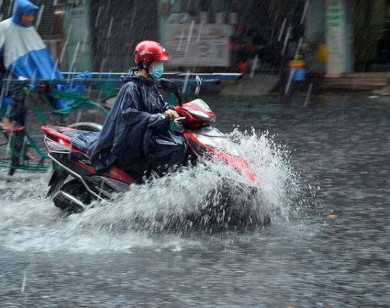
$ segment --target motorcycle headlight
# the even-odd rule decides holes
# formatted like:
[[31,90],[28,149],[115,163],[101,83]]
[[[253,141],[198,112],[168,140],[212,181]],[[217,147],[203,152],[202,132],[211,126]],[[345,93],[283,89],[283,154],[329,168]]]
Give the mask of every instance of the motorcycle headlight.
[[204,135],[198,134],[194,134],[197,139],[203,144],[210,147],[220,150],[229,154],[237,156],[239,155],[236,144],[235,144],[230,140],[226,137],[211,137]]

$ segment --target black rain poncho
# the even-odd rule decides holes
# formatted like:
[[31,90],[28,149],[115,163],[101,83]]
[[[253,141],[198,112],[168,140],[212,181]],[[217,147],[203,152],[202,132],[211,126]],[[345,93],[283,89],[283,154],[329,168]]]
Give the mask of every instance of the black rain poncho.
[[184,136],[170,128],[169,122],[162,120],[162,115],[169,107],[158,91],[155,81],[137,75],[133,68],[129,74],[123,77],[125,83],[118,94],[115,104],[106,119],[100,134],[92,134],[77,137],[73,144],[77,146],[77,139],[87,140],[89,144],[88,153],[95,168],[100,172],[115,164],[124,169],[137,170],[151,169],[161,175],[165,173],[172,166],[181,164],[184,160],[185,150]]

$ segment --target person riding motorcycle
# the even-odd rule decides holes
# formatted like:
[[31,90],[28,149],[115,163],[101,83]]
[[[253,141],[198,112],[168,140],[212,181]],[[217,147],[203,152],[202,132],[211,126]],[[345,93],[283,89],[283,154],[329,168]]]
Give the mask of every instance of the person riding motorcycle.
[[165,102],[158,89],[158,81],[162,76],[164,69],[163,62],[168,61],[170,56],[166,49],[157,42],[153,41],[142,41],[135,47],[134,59],[137,66],[131,69],[129,73],[122,77],[124,83],[98,137],[89,150],[92,164],[98,171],[104,171],[114,164],[132,174],[141,177],[148,171],[153,171],[162,177],[171,168],[182,163],[185,155],[185,145],[183,136],[178,132],[171,129],[168,121],[179,117],[177,113]]

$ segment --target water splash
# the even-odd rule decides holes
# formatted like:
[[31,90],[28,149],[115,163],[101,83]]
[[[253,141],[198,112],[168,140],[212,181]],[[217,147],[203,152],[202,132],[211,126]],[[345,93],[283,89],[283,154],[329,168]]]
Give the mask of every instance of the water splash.
[[113,203],[97,206],[79,215],[75,215],[71,223],[74,230],[82,228],[92,228],[103,229],[111,231],[135,229],[161,232],[166,231],[185,232],[190,230],[201,230],[205,232],[260,225],[266,222],[270,216],[277,215],[286,221],[297,215],[297,201],[301,196],[300,192],[302,188],[299,177],[291,165],[289,151],[276,143],[268,133],[258,135],[255,130],[248,132],[242,132],[236,129],[230,135],[237,145],[234,149],[250,163],[255,172],[259,177],[261,189],[254,189],[252,184],[247,177],[238,173],[230,167],[222,163],[208,163],[189,168],[163,178],[153,180],[145,185],[138,185],[132,186],[128,193],[118,197]]
[[49,251],[86,252],[91,253],[109,251],[130,251],[134,248],[144,247],[165,248],[180,246],[183,240],[174,235],[167,236],[158,240],[159,245],[147,234],[136,232],[115,232],[104,230],[99,226],[82,226],[79,220],[87,219],[88,215],[76,215],[65,217],[53,204],[51,200],[44,197],[47,189],[48,174],[40,177],[30,174],[30,177],[21,177],[16,181],[9,182],[0,181],[0,235],[2,239],[0,246],[16,251]]
[[[248,161],[259,176],[261,190],[251,191],[249,179],[224,164],[212,163],[200,164],[165,177],[152,180],[144,185],[134,185],[126,194],[117,196],[113,202],[100,203],[83,213],[66,217],[53,205],[51,200],[44,198],[47,188],[48,174],[34,180],[23,180],[11,183],[0,181],[0,194],[2,198],[0,209],[0,233],[3,239],[2,244],[15,250],[32,250],[48,251],[52,250],[85,251],[117,250],[128,251],[135,247],[156,247],[156,241],[152,238],[159,234],[163,233],[158,240],[158,248],[180,247],[184,240],[188,246],[188,238],[184,239],[179,235],[183,232],[200,229],[207,233],[222,229],[234,219],[248,222],[252,219],[260,222],[269,216],[286,222],[296,215],[301,195],[300,178],[291,165],[289,151],[276,143],[268,133],[259,134],[255,131],[242,132],[237,128],[229,135],[237,144],[236,150]],[[227,195],[234,204],[227,209],[222,201]],[[239,185],[228,185],[228,191],[220,191],[225,183],[239,183]],[[163,234],[167,230],[175,233]],[[215,210],[219,215],[212,216]]]
[[303,199],[301,194],[304,189],[299,172],[294,169],[291,160],[291,152],[283,145],[277,143],[271,135],[267,132],[260,134],[253,130],[241,132],[237,127],[230,135],[233,141],[238,142],[239,155],[245,158],[251,165],[260,178],[263,199],[270,208],[272,215],[277,215],[282,217],[283,219],[288,220],[292,217],[296,217],[296,211],[302,205],[296,201]]

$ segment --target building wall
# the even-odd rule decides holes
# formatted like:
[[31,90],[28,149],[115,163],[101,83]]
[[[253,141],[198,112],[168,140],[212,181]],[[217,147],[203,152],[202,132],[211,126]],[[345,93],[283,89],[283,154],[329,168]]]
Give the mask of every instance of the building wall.
[[65,54],[62,59],[62,66],[65,71],[75,71],[79,72],[92,70],[92,57],[91,46],[90,23],[90,0],[85,0],[77,5],[66,5],[65,10],[65,43],[64,41]]
[[354,65],[355,61],[354,50],[355,46],[354,39],[354,27],[353,10],[353,6],[354,0],[345,0],[346,2],[346,26],[345,30],[346,40],[346,55],[345,72],[348,73],[354,72]]
[[95,71],[116,71],[121,72],[126,71],[134,65],[133,56],[134,48],[139,41],[148,39],[157,40],[158,36],[157,7],[157,0],[150,0],[146,1],[140,0],[92,0],[90,6],[90,24],[93,67]]
[[330,57],[326,66],[326,73],[330,76],[339,76],[345,73],[352,72],[354,60],[353,53],[354,48],[353,33],[352,4],[353,0],[311,0],[306,20],[305,33],[305,43],[312,44],[315,49],[324,38],[331,53]]
[[[276,69],[280,66],[282,62],[279,56],[283,48],[283,42],[278,41],[279,33],[284,19],[288,19],[292,26],[296,20],[300,20],[300,14],[299,9],[301,2],[300,0],[208,0],[159,0],[159,38],[164,43],[168,42],[167,33],[169,16],[177,13],[188,14],[188,19],[192,20],[197,24],[202,24],[202,16],[205,11],[209,14],[208,23],[212,24],[216,23],[218,13],[225,12],[225,18],[224,23],[231,24],[231,33],[242,45],[247,44],[248,50],[253,46],[258,46],[260,51],[258,65],[270,69]],[[233,67],[239,57],[240,61],[245,58],[249,64],[255,60],[255,52],[248,52],[242,50],[231,56]],[[236,13],[237,18],[234,23],[229,17],[229,13]],[[285,27],[285,35],[287,27]],[[237,37],[241,37],[240,41]]]
[[385,0],[362,0],[358,1],[354,1],[351,8],[353,19],[354,37],[353,37],[355,49],[356,63],[357,70],[369,70],[374,63],[378,61],[380,57],[379,49],[379,42],[384,36],[388,36],[389,31],[386,31],[386,26],[388,19],[388,9],[389,1]]
[[310,5],[308,11],[306,18],[305,29],[305,39],[307,43],[312,43],[317,44],[321,42],[325,37],[325,0],[313,0]]

